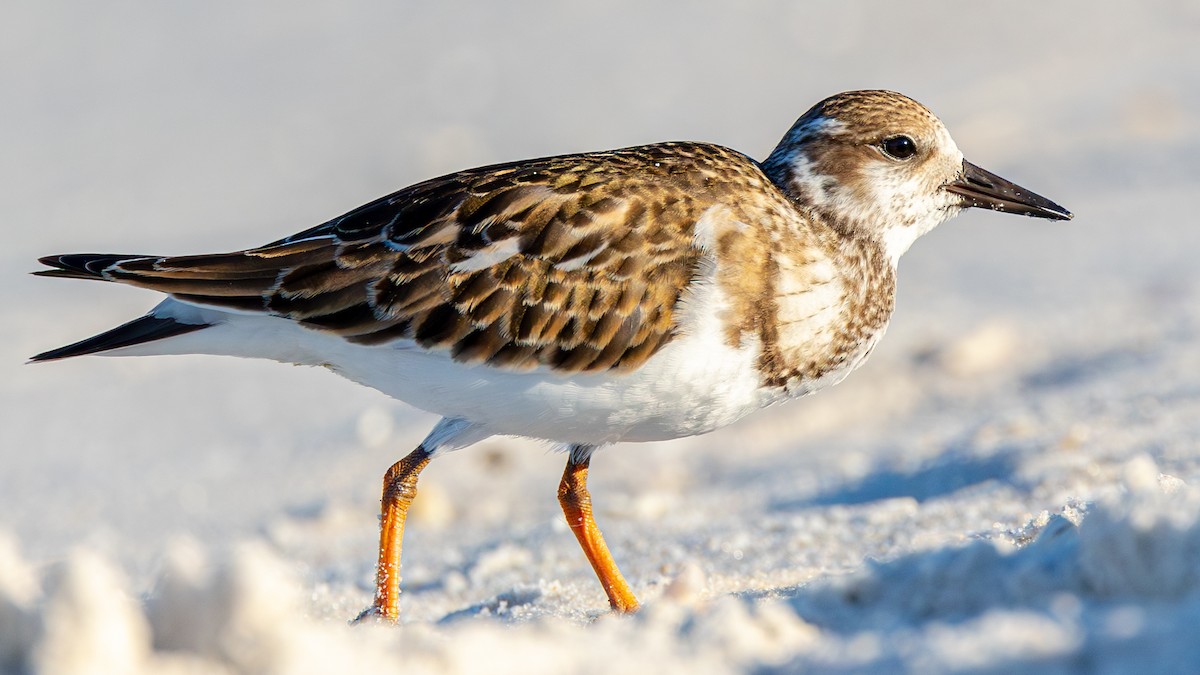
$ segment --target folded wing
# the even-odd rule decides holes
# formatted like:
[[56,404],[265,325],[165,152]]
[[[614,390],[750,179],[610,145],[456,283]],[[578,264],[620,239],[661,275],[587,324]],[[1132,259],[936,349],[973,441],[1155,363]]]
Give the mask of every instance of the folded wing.
[[636,369],[675,335],[675,305],[696,270],[701,252],[694,246],[694,225],[718,192],[701,189],[719,179],[712,167],[714,153],[728,164],[732,151],[696,144],[666,144],[608,152],[558,157],[470,170],[417,184],[359,208],[325,224],[262,247],[225,254],[167,257],[86,254],[45,257],[42,275],[110,280],[168,293],[184,302],[238,312],[266,313],[367,346],[407,341],[429,349],[445,349],[458,361],[519,369],[544,366],[567,372]]

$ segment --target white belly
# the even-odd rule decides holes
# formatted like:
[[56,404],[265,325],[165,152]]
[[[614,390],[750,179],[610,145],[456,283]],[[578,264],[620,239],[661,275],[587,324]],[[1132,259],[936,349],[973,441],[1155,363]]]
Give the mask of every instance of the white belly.
[[597,443],[664,440],[705,433],[729,424],[771,402],[759,388],[757,375],[752,368],[755,349],[714,351],[695,338],[686,337],[672,342],[636,372],[562,375],[543,369],[521,373],[501,371],[487,366],[468,366],[456,363],[441,354],[415,349],[374,350],[360,358],[352,357],[331,366],[341,374],[416,406],[445,416],[466,418],[498,434],[521,435],[562,442]]
[[154,313],[220,323],[204,330],[111,352],[116,355],[205,353],[271,359],[283,362],[327,367],[339,374],[429,412],[468,420],[493,434],[528,436],[557,442],[598,444],[620,441],[656,441],[700,434],[725,426],[783,396],[782,390],[763,390],[754,364],[760,350],[756,342],[733,348],[725,343],[714,313],[696,312],[705,316],[686,323],[687,329],[633,373],[561,374],[542,368],[526,372],[511,372],[483,365],[467,365],[453,361],[446,352],[425,350],[406,341],[384,346],[363,346],[274,317],[246,314],[229,314],[167,300]]

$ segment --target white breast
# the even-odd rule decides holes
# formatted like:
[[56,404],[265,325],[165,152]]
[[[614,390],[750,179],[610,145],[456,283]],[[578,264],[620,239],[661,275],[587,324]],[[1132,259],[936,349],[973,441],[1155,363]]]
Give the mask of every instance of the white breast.
[[829,349],[833,338],[832,326],[841,321],[845,297],[844,285],[829,258],[795,260],[788,254],[778,256],[779,273],[776,282],[780,348],[786,352],[823,353]]

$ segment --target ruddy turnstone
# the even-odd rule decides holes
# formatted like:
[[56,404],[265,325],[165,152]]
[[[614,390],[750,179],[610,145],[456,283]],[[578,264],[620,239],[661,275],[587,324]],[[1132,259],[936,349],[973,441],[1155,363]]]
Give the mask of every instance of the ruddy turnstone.
[[800,117],[764,162],[707,142],[675,142],[522,161],[466,170],[404,188],[316,227],[257,248],[222,254],[179,256],[72,254],[42,258],[44,276],[115,281],[168,294],[149,314],[97,336],[32,357],[37,362],[81,355],[222,354],[320,366],[443,417],[420,445],[388,470],[383,481],[381,532],[374,603],[363,615],[397,619],[402,535],[419,474],[435,456],[499,434],[562,442],[569,454],[557,495],[568,522],[616,611],[634,611],[639,602],[619,571],[594,521],[586,481],[592,452],[613,442],[673,439],[712,431],[772,403],[809,394],[838,382],[862,364],[884,332],[893,309],[897,261],[917,238],[968,206],[1051,219],[1070,219],[1067,209],[967,162],[939,119],[914,100],[889,91],[853,91],[826,98]]

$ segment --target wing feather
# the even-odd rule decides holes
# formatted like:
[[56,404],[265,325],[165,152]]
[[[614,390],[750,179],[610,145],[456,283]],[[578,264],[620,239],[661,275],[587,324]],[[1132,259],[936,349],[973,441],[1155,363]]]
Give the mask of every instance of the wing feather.
[[510,369],[546,367],[569,373],[638,368],[677,333],[675,305],[695,274],[702,251],[694,241],[696,220],[748,180],[766,182],[754,161],[730,150],[705,144],[673,143],[479,168],[427,181],[371,202],[327,223],[256,249],[224,254],[169,257],[92,257],[88,266],[67,255],[48,260],[57,275],[99,277],[170,293],[187,302],[278,315],[363,345],[380,345],[406,339],[428,349],[444,349],[456,360]]

